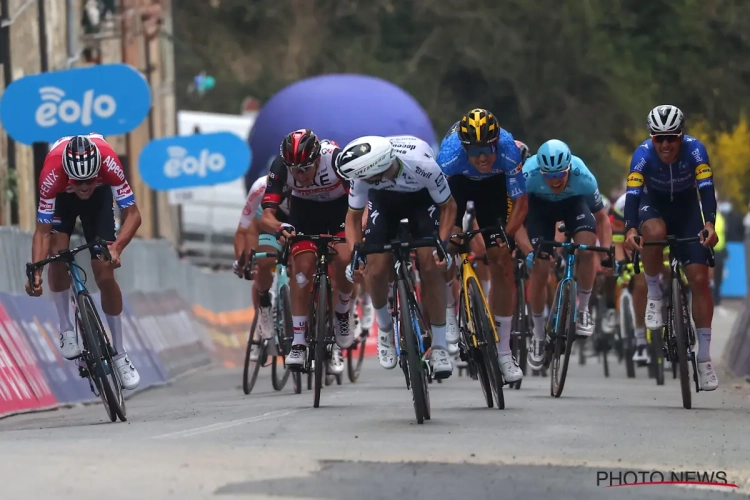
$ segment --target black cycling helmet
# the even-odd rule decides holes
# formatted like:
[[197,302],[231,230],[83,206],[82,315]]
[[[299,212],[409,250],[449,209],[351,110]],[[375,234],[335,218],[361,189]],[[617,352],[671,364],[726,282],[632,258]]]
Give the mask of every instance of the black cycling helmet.
[[485,109],[475,108],[464,115],[459,122],[458,133],[459,139],[464,146],[488,146],[496,143],[499,137],[500,126],[498,121],[494,115]]

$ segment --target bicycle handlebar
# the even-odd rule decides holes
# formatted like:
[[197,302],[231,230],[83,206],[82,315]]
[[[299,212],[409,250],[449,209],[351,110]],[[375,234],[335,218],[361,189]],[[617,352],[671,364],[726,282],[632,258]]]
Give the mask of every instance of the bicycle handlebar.
[[400,249],[405,250],[411,250],[419,248],[427,248],[432,247],[436,249],[441,260],[444,262],[447,256],[445,250],[437,237],[433,237],[401,241],[403,240],[393,240],[389,243],[383,244],[373,244],[361,243],[355,244],[353,253],[352,262],[357,263],[363,257],[370,254],[389,252]]
[[62,259],[67,262],[71,262],[74,256],[80,252],[98,246],[106,260],[111,262],[112,258],[106,241],[100,238],[95,238],[94,240],[85,244],[69,249],[64,249],[52,256],[34,263],[26,263],[26,275],[30,285],[33,289],[34,281],[34,272],[48,264]]
[[[666,246],[670,247],[685,244],[700,242],[702,235],[703,239],[708,238],[708,231],[704,229],[698,236],[683,238],[677,238],[673,235],[669,235],[663,240],[650,241],[641,243],[641,237],[636,235],[635,240],[642,246]],[[633,264],[635,274],[640,274],[640,251],[636,249],[633,253]],[[713,249],[710,249],[709,266],[714,268],[714,254]]]

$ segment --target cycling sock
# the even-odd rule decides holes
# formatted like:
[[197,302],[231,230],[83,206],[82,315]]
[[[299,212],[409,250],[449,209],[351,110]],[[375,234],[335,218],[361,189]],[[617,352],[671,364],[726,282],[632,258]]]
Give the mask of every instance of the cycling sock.
[[271,296],[269,290],[265,290],[267,291],[260,291],[258,292],[259,298],[259,306],[262,307],[271,307],[272,305]]
[[534,337],[538,340],[545,340],[545,331],[544,329],[546,321],[546,315],[542,314],[532,314],[533,321],[533,325]]
[[481,281],[481,285],[484,295],[489,301],[489,297],[491,282],[490,280],[483,280]]
[[65,331],[74,331],[75,329],[71,319],[70,308],[72,293],[70,287],[64,291],[58,292],[53,291],[51,292],[59,317],[61,333]]
[[446,309],[451,309],[455,308],[455,299],[453,293],[453,280],[449,281],[451,282],[446,283]]
[[651,300],[661,300],[663,293],[660,284],[660,275],[650,276],[645,273],[645,278],[647,285],[648,290],[647,293],[647,298]]
[[351,293],[347,293],[339,292],[338,295],[338,299],[335,308],[335,312],[339,314],[345,314],[349,312],[350,305]]
[[379,329],[388,331],[392,331],[392,322],[391,313],[387,304],[381,308],[375,308],[376,319]]
[[306,336],[307,316],[293,316],[292,318],[294,334],[293,343],[295,345],[306,345]]
[[710,352],[711,332],[711,328],[696,328],[696,332],[698,343],[698,353],[697,362],[704,362],[711,361]]
[[446,345],[446,324],[444,323],[440,325],[432,324],[431,323],[432,340],[432,347],[439,347],[444,349]]
[[635,328],[635,334],[636,346],[643,346],[647,345],[646,335],[646,331],[645,327],[640,327],[642,328]]
[[588,310],[590,298],[591,296],[592,290],[585,290],[579,289],[578,294],[578,307],[579,311]]
[[497,344],[498,355],[511,354],[510,341],[512,321],[512,316],[505,317],[499,316],[495,316],[494,318],[499,340]]
[[115,315],[110,315],[105,313],[105,316],[112,335],[112,346],[117,353],[121,353],[123,348],[122,341],[123,334],[122,331],[122,327],[121,314]]

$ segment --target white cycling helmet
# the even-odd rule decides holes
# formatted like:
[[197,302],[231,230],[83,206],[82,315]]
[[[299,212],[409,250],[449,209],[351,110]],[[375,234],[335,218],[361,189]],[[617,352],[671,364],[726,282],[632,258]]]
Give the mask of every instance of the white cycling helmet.
[[681,134],[684,128],[684,116],[681,110],[675,106],[671,105],[660,105],[651,110],[647,119],[647,126],[651,135],[666,134]]
[[350,142],[340,153],[336,161],[336,167],[341,177],[348,180],[365,179],[375,176],[387,170],[391,165],[396,157],[389,139],[379,136],[365,136]]
[[102,162],[100,150],[88,136],[73,136],[68,143],[62,155],[62,165],[65,173],[71,180],[86,180],[94,178],[98,175]]

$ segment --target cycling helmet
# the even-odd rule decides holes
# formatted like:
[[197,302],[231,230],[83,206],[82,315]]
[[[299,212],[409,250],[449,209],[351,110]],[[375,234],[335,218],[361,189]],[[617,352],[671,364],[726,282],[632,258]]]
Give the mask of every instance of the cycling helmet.
[[336,160],[336,167],[341,177],[348,180],[363,179],[375,176],[387,170],[396,158],[390,140],[380,136],[365,136],[350,142],[340,153]]
[[280,155],[286,165],[290,167],[299,166],[306,166],[311,164],[319,157],[321,147],[317,136],[311,129],[300,129],[286,135],[280,146]]
[[62,165],[65,173],[71,180],[88,180],[96,177],[100,170],[102,160],[100,151],[96,144],[87,136],[74,136],[69,141],[65,148],[62,158]]
[[496,143],[499,136],[500,126],[498,121],[494,115],[485,109],[475,108],[468,112],[460,119],[458,130],[458,137],[462,144],[466,146],[485,146]]
[[521,153],[522,163],[526,161],[526,159],[530,156],[530,152],[528,146],[524,143],[522,141],[516,140],[515,139],[515,143]]
[[647,127],[651,135],[664,134],[681,134],[684,128],[685,122],[683,113],[680,109],[672,105],[660,105],[651,110],[647,119]]
[[545,172],[556,172],[564,170],[568,168],[572,161],[572,154],[570,148],[563,142],[556,139],[552,139],[542,144],[537,153],[537,162],[540,169]]

